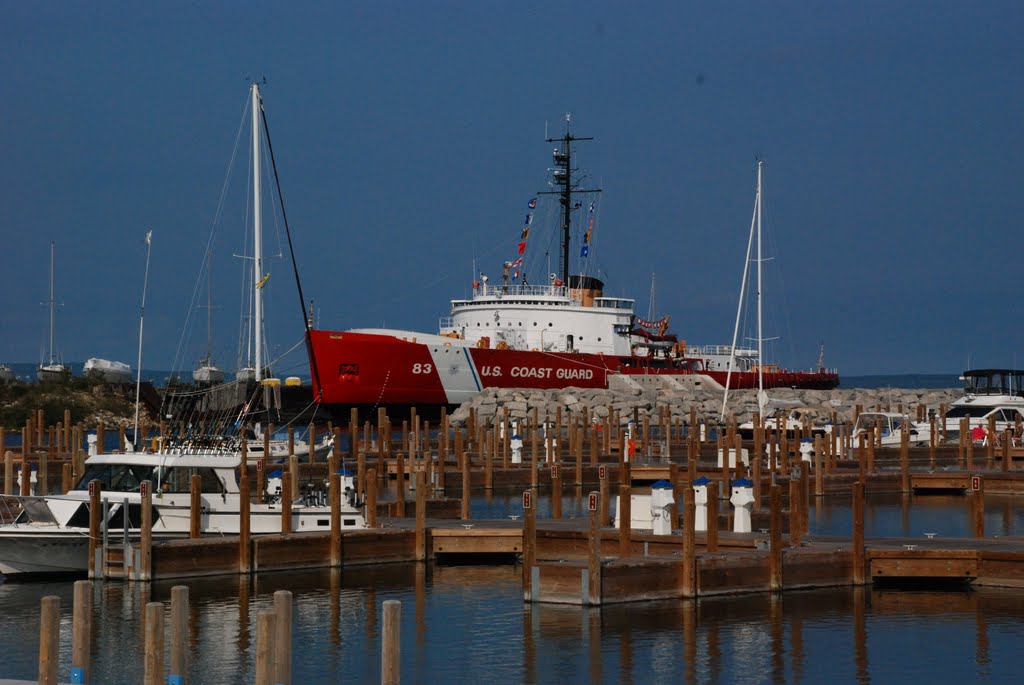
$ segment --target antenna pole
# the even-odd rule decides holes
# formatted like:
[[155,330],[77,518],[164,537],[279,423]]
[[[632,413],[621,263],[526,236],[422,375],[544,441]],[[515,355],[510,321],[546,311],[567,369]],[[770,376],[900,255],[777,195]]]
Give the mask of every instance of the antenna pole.
[[558,190],[541,192],[540,195],[560,195],[559,201],[562,206],[562,218],[560,248],[560,277],[564,285],[568,287],[569,271],[569,256],[571,213],[575,208],[572,203],[572,193],[582,193],[601,192],[601,189],[578,189],[573,187],[572,180],[572,157],[571,146],[573,141],[590,141],[593,137],[577,137],[572,135],[569,126],[569,116],[566,115],[566,133],[560,138],[545,138],[546,142],[557,142],[561,144],[561,148],[555,150],[553,154],[554,163],[553,176],[553,184]]
[[141,382],[142,350],[143,334],[144,312],[146,293],[148,285],[148,274],[150,261],[152,230],[148,230],[146,236],[145,240],[147,247],[147,254],[144,279],[144,285],[140,310],[139,336],[137,362],[137,371],[134,426],[133,435],[133,441],[136,452],[140,447],[139,424]]

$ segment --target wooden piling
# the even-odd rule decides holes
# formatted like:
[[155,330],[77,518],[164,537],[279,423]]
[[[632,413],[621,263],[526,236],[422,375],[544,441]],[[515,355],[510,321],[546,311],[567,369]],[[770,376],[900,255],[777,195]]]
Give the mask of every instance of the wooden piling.
[[868,474],[874,474],[875,470],[875,451],[880,429],[878,426],[874,426],[870,432],[870,438],[867,445],[867,460],[866,467]]
[[[705,547],[708,552],[714,552],[718,550],[718,535],[719,485],[717,481],[712,480],[707,485],[707,497],[706,510],[707,518],[706,543]],[[728,481],[725,485],[726,492],[728,490]]]
[[801,530],[802,525],[800,507],[802,497],[800,493],[800,479],[791,475],[789,481],[789,546],[794,546],[798,547],[800,544]]
[[201,477],[198,473],[191,476],[190,491],[190,526],[189,537],[193,539],[199,538],[201,534],[201,521],[202,511],[201,488]]
[[[601,589],[602,585],[601,578],[601,541],[599,513],[599,506],[589,511],[588,579],[586,603],[592,606],[601,605]],[[599,493],[593,492],[589,494],[589,499],[599,498]]]
[[72,465],[70,462],[66,462],[61,465],[61,492],[66,493],[70,491],[73,486],[72,473]]
[[901,429],[900,456],[901,488],[901,493],[910,493],[909,452],[909,443],[910,429],[908,420],[906,425]]
[[71,666],[71,682],[83,684],[90,682],[91,672],[92,606],[92,582],[88,580],[79,580],[74,582],[73,593],[72,639]]
[[696,597],[697,591],[696,556],[695,525],[695,494],[692,485],[688,483],[683,490],[682,507],[682,539],[681,586],[683,599]]
[[144,685],[163,685],[164,647],[164,604],[160,602],[149,602],[145,605],[144,620]]
[[631,486],[628,483],[619,485],[618,519],[619,517],[619,557],[630,557],[631,537]]
[[[400,451],[397,456],[396,473],[396,492],[397,502],[396,513],[398,517],[406,517],[406,487],[405,466],[404,453]],[[403,435],[406,441],[408,438],[407,429],[403,421]]]
[[990,471],[994,469],[996,430],[995,431],[996,420],[994,415],[988,417],[988,422],[986,432],[986,469]]
[[140,548],[140,567],[137,571],[137,578],[142,581],[150,581],[152,565],[152,524],[153,520],[152,495],[152,482],[147,480],[140,485],[140,500],[141,516],[139,550]]
[[397,600],[385,600],[383,604],[383,618],[381,634],[381,685],[396,685],[400,684],[401,634],[401,602]]
[[[574,449],[576,460],[575,485],[578,487],[583,485],[583,436],[582,431],[574,429],[575,440]],[[575,428],[576,424],[574,421],[573,425]]]
[[864,521],[865,509],[865,487],[863,482],[858,482],[853,484],[852,493],[853,524],[852,543],[852,581],[854,585],[863,585],[866,581],[866,559]]
[[15,481],[14,474],[14,455],[12,451],[6,450],[4,453],[4,495],[13,495],[14,491],[14,485]]
[[274,657],[275,653],[274,641],[276,630],[276,615],[271,609],[258,612],[256,620],[255,682],[256,685],[274,685],[275,671]]
[[529,602],[533,601],[532,570],[536,562],[536,510],[537,506],[535,490],[528,490],[522,494],[524,522],[522,564],[524,595],[524,601]]
[[972,536],[978,538],[985,538],[984,508],[984,496],[985,489],[984,478],[981,476],[974,476],[977,480],[977,489],[971,491]]
[[[20,475],[20,495],[26,497],[30,495],[31,479],[31,472],[28,457],[30,447],[27,448],[23,442]],[[25,435],[32,435],[26,429]]]
[[608,525],[610,520],[609,508],[610,494],[610,485],[607,466],[603,466],[599,468],[599,490],[600,494],[599,501],[599,509],[601,524],[603,526]]
[[556,463],[551,466],[550,474],[551,473],[552,492],[551,499],[551,514],[553,519],[561,519],[562,507],[562,480],[559,465]]
[[427,488],[425,474],[422,470],[416,472],[415,529],[415,557],[417,561],[425,561],[427,557],[426,545],[426,502]]
[[102,515],[102,506],[101,499],[102,485],[101,481],[94,479],[89,482],[89,522],[88,575],[90,579],[96,577],[96,551],[100,538],[100,531]]
[[487,429],[484,443],[485,459],[485,479],[484,486],[485,490],[489,491],[493,489],[493,457],[495,450],[495,434],[493,429]]
[[340,513],[341,499],[341,477],[338,473],[329,474],[330,535],[330,568],[337,568],[341,566],[341,546],[342,542]]
[[[1005,473],[1009,471],[1010,463],[1010,450],[1013,434],[1013,428],[1008,428],[1003,432],[1003,437],[1001,459],[1001,470]],[[41,474],[39,479],[42,479]],[[42,475],[42,468],[40,472]]]
[[781,487],[777,484],[771,484],[770,490],[769,557],[769,587],[772,592],[780,592],[783,587],[783,569],[782,518]]
[[274,644],[274,668],[276,675],[273,685],[291,685],[292,679],[292,647],[293,639],[292,634],[293,596],[290,590],[277,590],[274,594],[275,629]]
[[281,533],[286,534],[292,532],[292,500],[291,496],[292,484],[292,480],[291,473],[287,470],[282,470],[282,486],[280,499],[281,515]]
[[461,504],[460,515],[462,520],[469,520],[471,517],[471,503],[470,480],[470,462],[468,455],[463,459],[462,478],[462,483]]
[[822,435],[817,435],[814,439],[814,452],[815,456],[814,460],[815,468],[815,496],[820,497],[824,496],[824,465],[825,461],[824,456]]
[[[368,527],[373,528],[377,527],[377,487],[376,468],[370,468],[367,473],[367,484],[366,505],[365,509],[366,513],[366,520]],[[338,490],[340,491],[340,482]]]
[[801,536],[805,535],[809,533],[810,490],[809,485],[809,465],[800,467],[800,486],[799,490],[801,499],[800,506],[800,532]]
[[250,542],[250,514],[251,506],[247,468],[247,443],[243,441],[241,447],[241,456],[239,468],[240,473],[239,486],[240,491],[239,502],[238,570],[240,574],[249,574],[251,569]]
[[[356,463],[357,467],[356,474],[356,490],[358,498],[362,499],[365,495],[366,489],[366,450],[369,449],[369,441],[366,440],[364,445],[356,451]],[[369,430],[369,424],[367,421],[367,434]]]
[[170,668],[168,680],[168,685],[187,685],[188,670],[189,588],[183,585],[178,585],[171,588],[170,627],[171,634],[170,643]]
[[[290,493],[290,497],[293,502],[299,499],[299,483],[300,485],[298,458],[293,454],[288,460],[288,470],[290,474],[290,489],[282,488],[282,494]],[[282,481],[282,486],[285,484]]]
[[47,450],[39,453],[38,460],[37,487],[36,494],[44,496],[49,494],[49,489],[48,464],[54,457],[54,445],[52,439],[48,445]]
[[38,671],[38,684],[43,685],[59,685],[58,672],[60,653],[60,601],[58,596],[44,596],[41,601]]

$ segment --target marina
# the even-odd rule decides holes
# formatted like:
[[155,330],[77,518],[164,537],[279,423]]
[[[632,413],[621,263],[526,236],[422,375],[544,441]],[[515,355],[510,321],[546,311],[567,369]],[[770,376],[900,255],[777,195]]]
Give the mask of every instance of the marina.
[[136,7],[15,4],[0,9],[11,91],[4,112],[4,325],[0,343],[0,685],[407,683],[771,683],[1017,683],[1024,625],[1024,323],[1015,315],[1015,218],[1021,215],[1020,40],[1024,10],[1011,3],[922,7],[872,2],[854,7],[569,3],[535,5],[266,4],[253,11],[209,3]]
[[[515,618],[495,639],[520,645],[505,667],[526,680],[544,680],[544,616],[556,615],[591,636],[568,651],[603,675],[612,664],[586,647],[612,629],[616,606],[646,607],[623,615],[675,615],[682,621],[668,632],[679,646],[670,661],[692,683],[740,667],[705,661],[702,615],[709,603],[726,601],[738,606],[796,606],[807,593],[839,597],[844,612],[867,625],[874,597],[919,596],[1021,592],[1024,584],[1024,523],[1015,502],[1024,487],[1023,451],[992,431],[977,445],[964,430],[941,442],[941,412],[930,416],[929,445],[911,447],[908,432],[898,448],[884,446],[882,424],[874,423],[853,442],[854,422],[840,421],[819,432],[811,418],[757,429],[744,441],[736,417],[721,423],[694,413],[675,417],[667,407],[638,421],[610,412],[606,422],[567,412],[545,417],[534,411],[514,424],[507,414],[426,420],[414,410],[396,426],[385,411],[366,419],[353,409],[345,425],[321,428],[332,438],[328,454],[295,456],[297,427],[290,426],[284,459],[267,449],[271,427],[264,428],[262,458],[251,464],[244,441],[241,454],[174,456],[178,450],[160,425],[144,429],[157,453],[132,453],[127,427],[43,426],[41,413],[20,432],[18,447],[3,434],[3,469],[5,528],[37,529],[29,503],[70,488],[92,469],[120,463],[199,467],[221,459],[243,491],[243,508],[217,523],[209,510],[221,496],[197,488],[204,479],[196,473],[182,508],[172,503],[174,487],[155,501],[156,481],[177,481],[154,470],[130,498],[146,513],[126,534],[118,526],[124,494],[88,487],[86,569],[96,603],[114,593],[139,610],[183,583],[203,607],[206,586],[238,588],[225,610],[231,628],[213,629],[189,609],[187,632],[218,630],[240,635],[235,673],[216,682],[258,682],[277,661],[260,666],[259,615],[279,577],[303,577],[295,592],[295,614],[318,615],[355,580],[358,610],[336,609],[369,633],[353,639],[337,617],[338,638],[304,644],[292,638],[291,682],[321,677],[304,650],[314,648],[337,666],[343,646],[355,640],[382,662],[384,600],[404,596],[400,633],[419,650],[431,650],[428,609],[434,594],[449,596],[441,581],[465,572],[481,580],[472,592],[519,598]],[[311,519],[325,531],[295,531],[303,506],[293,487],[305,492],[320,482],[329,505]],[[133,666],[110,665],[98,654],[89,669],[143,669],[171,658],[135,637]],[[351,478],[352,501],[365,504],[366,529],[344,530],[341,478]],[[67,580],[10,576],[0,594],[71,585]],[[423,655],[411,663],[403,650],[393,666],[403,679],[421,683]],[[176,538],[158,537],[153,521],[170,504],[178,521]],[[633,649],[626,664],[615,667],[616,677],[640,677],[654,667],[637,663]],[[200,644],[190,640],[184,648],[189,663],[207,662]],[[137,612],[130,617],[110,614],[102,631],[139,621]],[[363,594],[385,576],[405,580],[390,590]],[[70,604],[61,601],[55,634],[65,636]],[[775,659],[785,665],[790,646],[782,636]],[[31,664],[0,676],[31,679]],[[391,683],[365,661],[358,672]],[[87,444],[111,445],[102,455],[88,457]],[[787,669],[805,668],[801,659],[775,669],[782,680]],[[655,507],[658,487],[670,500]],[[67,655],[51,667],[67,672]],[[911,406],[909,416],[931,415]],[[256,511],[269,516],[258,525]]]

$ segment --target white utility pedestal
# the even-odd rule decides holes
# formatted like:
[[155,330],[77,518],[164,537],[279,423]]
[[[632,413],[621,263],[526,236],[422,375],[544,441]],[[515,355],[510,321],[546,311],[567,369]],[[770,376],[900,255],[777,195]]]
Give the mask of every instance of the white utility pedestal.
[[521,464],[522,460],[523,440],[521,435],[517,434],[513,434],[510,440],[511,462],[513,464]]
[[813,440],[810,438],[802,438],[799,449],[802,461],[810,463],[813,458],[813,449],[814,451]]
[[693,482],[695,509],[695,531],[699,532],[707,530],[707,503],[708,497],[707,484],[711,482],[707,477],[701,477]]
[[734,519],[733,532],[745,533],[752,532],[752,510],[754,501],[752,480],[744,479],[736,479],[732,484],[730,501],[734,508]]
[[651,507],[652,527],[654,535],[672,535],[672,525],[674,498],[672,484],[664,480],[659,480],[652,485],[651,496]]

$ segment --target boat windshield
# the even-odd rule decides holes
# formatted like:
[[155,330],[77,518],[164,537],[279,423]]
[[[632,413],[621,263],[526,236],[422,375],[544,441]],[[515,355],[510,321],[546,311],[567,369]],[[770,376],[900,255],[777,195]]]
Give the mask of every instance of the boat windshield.
[[79,490],[88,490],[89,483],[93,480],[99,481],[103,491],[122,492],[137,492],[142,482],[146,480],[155,481],[153,474],[155,470],[153,466],[138,464],[95,464],[87,466],[85,472],[74,489]]
[[964,389],[967,394],[982,395],[1024,395],[1024,371],[997,369],[991,370],[976,370],[964,372]]
[[887,434],[890,426],[889,418],[884,415],[863,413],[858,416],[854,430],[867,430],[877,426],[881,427],[883,434]]
[[[205,494],[218,494],[226,492],[225,485],[213,468],[193,468],[180,466],[178,467],[160,467],[155,475],[159,481],[159,491],[165,493],[189,493],[191,489],[191,480],[193,475],[199,475],[201,492]],[[154,485],[158,480],[154,478]]]
[[994,410],[992,406],[975,405],[971,406],[963,405],[965,406],[954,406],[949,409],[946,414],[946,419],[971,418],[982,418]]

